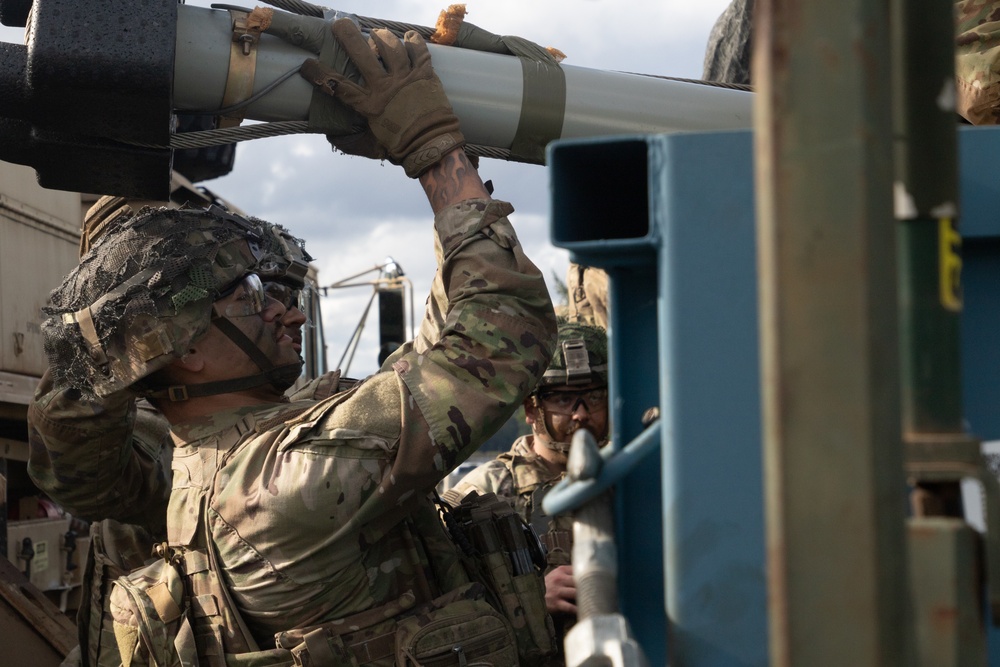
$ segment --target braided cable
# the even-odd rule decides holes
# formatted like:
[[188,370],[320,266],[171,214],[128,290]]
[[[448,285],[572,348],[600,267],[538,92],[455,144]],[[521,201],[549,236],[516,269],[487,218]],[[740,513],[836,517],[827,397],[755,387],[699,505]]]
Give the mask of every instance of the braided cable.
[[224,145],[236,142],[283,135],[306,133],[319,133],[319,131],[310,129],[306,121],[280,121],[227,128],[171,134],[169,145],[141,142],[122,142],[134,146],[153,149],[170,149],[179,150]]
[[320,132],[310,128],[307,121],[277,121],[279,122],[260,123],[236,127],[175,134],[171,135],[170,148],[175,149],[196,148],[284,135]]
[[[399,37],[403,36],[406,32],[412,30],[417,32],[426,38],[433,34],[434,28],[401,22],[361,16],[356,16],[361,28],[368,30],[376,28],[384,28],[388,29]],[[325,7],[299,0],[262,0],[264,3],[292,13],[308,16],[323,18]]]
[[750,92],[753,92],[753,88],[749,85],[706,80],[693,79],[678,77],[631,72],[621,72],[623,73],[646,77],[692,84],[720,88]]
[[308,16],[319,17],[323,17],[323,7],[299,0],[262,0],[264,3],[292,13]]
[[358,20],[361,27],[368,30],[376,28],[385,28],[389,30],[398,37],[402,38],[405,33],[412,30],[418,33],[426,39],[435,32],[435,29],[424,26],[375,18],[358,16]]

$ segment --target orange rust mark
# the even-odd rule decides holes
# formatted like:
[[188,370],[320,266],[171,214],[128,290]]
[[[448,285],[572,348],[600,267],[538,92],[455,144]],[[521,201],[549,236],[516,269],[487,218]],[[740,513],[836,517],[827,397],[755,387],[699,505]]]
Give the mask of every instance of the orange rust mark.
[[954,606],[935,606],[931,612],[931,623],[933,628],[938,631],[948,634],[954,634],[960,614],[958,608]]

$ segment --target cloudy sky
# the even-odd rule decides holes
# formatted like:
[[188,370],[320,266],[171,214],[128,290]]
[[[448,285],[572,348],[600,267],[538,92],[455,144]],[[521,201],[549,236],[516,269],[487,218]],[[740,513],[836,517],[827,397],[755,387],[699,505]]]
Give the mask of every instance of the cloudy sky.
[[[430,211],[419,184],[406,178],[399,167],[333,153],[321,135],[301,135],[240,143],[232,174],[203,184],[249,213],[284,225],[304,239],[317,264],[321,284],[327,285],[394,257],[414,284],[418,320],[434,269]],[[712,25],[729,0],[634,0],[628,4],[606,0],[469,0],[467,20],[495,33],[518,35],[567,53],[565,64],[605,70],[700,78],[705,43]],[[517,210],[512,219],[528,255],[539,265],[553,289],[553,273],[564,278],[568,259],[566,253],[550,245],[548,238],[548,175],[544,167],[483,159],[480,172],[496,186],[495,196],[512,202]],[[338,361],[371,293],[368,287],[334,291],[322,301],[330,364]],[[421,0],[389,0],[376,3],[346,0],[334,8],[362,15],[422,25],[433,25],[439,11],[447,5]],[[377,319],[371,317],[349,374],[362,377],[376,369]],[[5,28],[0,35],[4,41],[20,41],[23,34]],[[187,0],[189,5],[210,6],[206,0]]]

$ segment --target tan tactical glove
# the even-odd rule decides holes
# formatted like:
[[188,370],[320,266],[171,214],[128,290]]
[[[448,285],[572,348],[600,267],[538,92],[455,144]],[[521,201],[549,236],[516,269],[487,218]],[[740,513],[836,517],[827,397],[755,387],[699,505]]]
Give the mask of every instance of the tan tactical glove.
[[[361,76],[331,32],[329,22],[319,17],[302,16],[274,10],[269,7],[256,7],[251,15],[263,28],[264,32],[275,36],[292,45],[316,54],[325,67],[341,73],[355,80],[359,80]],[[308,113],[308,122],[311,129],[323,132],[335,147],[347,153],[368,157],[386,159],[387,155],[377,147],[368,129],[367,120],[355,111],[332,97],[322,89],[322,82],[306,76],[318,88],[314,90]]]
[[[351,20],[342,19],[333,23],[332,32],[361,74],[363,80],[359,84],[316,61],[308,61],[302,68],[303,75],[368,119],[372,138],[394,163],[402,165],[408,176],[416,178],[438,161],[448,152],[465,144],[465,139],[439,79],[433,69],[426,44],[420,35],[412,31],[406,33],[404,43],[386,29],[374,29],[370,36],[375,52]],[[355,148],[352,153],[375,156]],[[372,151],[372,146],[366,146],[364,150]]]

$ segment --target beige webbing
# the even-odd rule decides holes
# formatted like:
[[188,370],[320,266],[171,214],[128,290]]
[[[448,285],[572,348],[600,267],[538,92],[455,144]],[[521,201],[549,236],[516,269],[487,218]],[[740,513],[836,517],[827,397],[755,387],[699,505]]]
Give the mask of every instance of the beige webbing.
[[155,609],[163,622],[168,624],[180,617],[183,612],[171,595],[169,591],[167,582],[162,581],[147,588],[147,595],[151,600]]
[[[233,23],[233,36],[231,44],[229,67],[225,90],[221,106],[224,109],[249,99],[253,93],[257,55],[257,49],[261,32],[260,26],[247,24],[248,12],[235,9],[228,9]],[[218,129],[239,126],[246,115],[246,108],[223,113],[218,118]]]
[[329,635],[324,628],[318,628],[308,633],[302,638],[310,658],[310,664],[317,665],[334,665],[338,662],[337,658],[330,647],[327,639]]
[[86,343],[88,352],[93,360],[97,363],[102,365],[109,362],[104,352],[94,324],[92,307],[88,307],[76,313],[65,315],[63,317],[64,322],[68,323],[67,318],[71,321],[75,321],[79,326],[81,335]]

